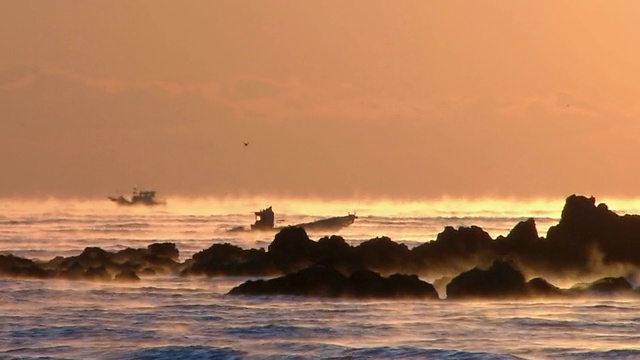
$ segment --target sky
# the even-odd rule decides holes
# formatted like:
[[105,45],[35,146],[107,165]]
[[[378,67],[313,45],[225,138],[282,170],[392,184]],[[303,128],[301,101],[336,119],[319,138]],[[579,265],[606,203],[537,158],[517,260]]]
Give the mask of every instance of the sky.
[[376,198],[410,200],[441,198],[564,198],[571,194],[625,197],[640,197],[640,102],[640,1],[398,1],[227,1],[113,0],[108,2],[7,0],[0,4],[0,197],[101,197],[129,192],[134,185],[174,196],[240,196],[255,195],[326,198]]

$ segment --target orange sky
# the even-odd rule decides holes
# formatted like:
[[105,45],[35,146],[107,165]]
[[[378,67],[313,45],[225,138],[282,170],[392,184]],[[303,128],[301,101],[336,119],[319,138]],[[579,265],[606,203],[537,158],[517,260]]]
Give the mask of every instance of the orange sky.
[[562,197],[575,193],[599,196],[640,197],[640,40],[640,2],[630,1],[319,1],[47,1],[9,0],[0,2],[0,146],[0,197],[49,195],[99,197],[125,191],[135,184],[174,195],[275,195],[307,197],[427,199],[441,197]]

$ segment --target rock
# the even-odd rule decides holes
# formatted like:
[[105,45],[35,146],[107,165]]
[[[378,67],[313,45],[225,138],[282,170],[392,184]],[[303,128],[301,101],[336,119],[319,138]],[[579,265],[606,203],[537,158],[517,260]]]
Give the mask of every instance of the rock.
[[347,279],[344,275],[333,268],[324,266],[312,266],[305,269],[273,279],[267,280],[250,280],[232,289],[229,294],[236,295],[240,294],[247,295],[295,295],[304,296],[335,297],[341,294],[347,283]]
[[231,290],[230,294],[236,295],[240,294],[249,295],[290,295],[324,297],[377,298],[421,298],[438,299],[438,295],[432,285],[420,280],[416,275],[403,275],[395,274],[386,279],[377,273],[370,270],[360,270],[355,272],[348,277],[331,267],[315,265],[288,275],[269,280],[262,280],[248,281]]
[[384,272],[394,272],[407,266],[411,258],[409,249],[406,245],[393,242],[389,237],[380,237],[366,241],[355,247],[354,252],[364,267]]
[[100,266],[98,267],[92,267],[88,269],[84,272],[84,279],[88,280],[101,281],[107,281],[111,280],[111,277],[104,266]]
[[116,275],[114,279],[114,280],[122,282],[135,282],[140,281],[140,279],[136,273],[134,271],[130,270],[124,270]]
[[522,273],[517,269],[513,263],[505,261],[496,261],[489,269],[483,270],[476,267],[453,278],[451,282],[447,285],[447,299],[486,298],[499,298],[518,297],[526,294],[525,279]]
[[317,242],[310,240],[304,228],[295,226],[291,226],[284,228],[277,233],[273,241],[268,247],[268,255],[270,259],[277,268],[280,273],[287,273],[305,268],[317,262]]
[[571,288],[570,292],[575,295],[596,295],[600,296],[605,295],[611,295],[630,294],[633,289],[630,283],[623,277],[605,277],[586,284],[579,284]]
[[227,276],[267,275],[277,272],[274,266],[268,258],[266,253],[262,250],[254,250],[256,249],[245,250],[237,246],[227,243],[222,244],[214,244],[209,248],[193,255],[192,259],[181,274],[186,275]]
[[527,295],[530,297],[555,297],[565,295],[565,292],[559,288],[551,284],[546,280],[542,278],[536,278],[529,280],[526,284]]
[[9,277],[30,278],[35,278],[42,279],[51,277],[51,274],[40,267],[34,261],[14,256],[10,254],[8,255],[0,255],[0,275]]
[[475,226],[454,228],[448,225],[442,232],[438,234],[437,238],[433,241],[422,244],[412,249],[411,253],[414,263],[423,268],[429,268],[448,269],[445,273],[452,271],[459,271],[461,264],[478,264],[479,261],[483,263],[492,263],[496,257],[493,240],[489,234],[479,227]]
[[167,258],[177,262],[179,259],[179,251],[174,243],[152,243],[147,248],[149,253],[162,258]]

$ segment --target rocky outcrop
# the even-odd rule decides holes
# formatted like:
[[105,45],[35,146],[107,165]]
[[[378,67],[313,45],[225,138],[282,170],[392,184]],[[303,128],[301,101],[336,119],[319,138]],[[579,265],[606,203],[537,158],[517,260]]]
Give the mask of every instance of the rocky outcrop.
[[593,197],[588,198],[581,196],[573,195],[567,198],[559,223],[548,230],[546,247],[544,254],[549,258],[555,259],[559,266],[571,266],[588,272],[595,256],[601,257],[602,264],[624,263],[636,265],[640,265],[640,215],[630,215],[620,216],[608,209],[607,205],[603,204],[596,205]]
[[633,295],[633,287],[625,277],[605,277],[604,278],[598,279],[589,283],[578,284],[569,289],[569,294],[576,296],[599,296],[626,295]]
[[534,278],[528,281],[525,287],[526,289],[526,296],[529,297],[539,298],[540,297],[557,297],[565,295],[566,293],[565,291],[550,283],[545,279],[537,277],[539,278]]
[[186,262],[185,267],[180,274],[184,276],[193,275],[220,276],[264,276],[280,272],[267,256],[265,251],[253,249],[245,250],[237,246],[227,243],[222,244],[215,244],[208,248],[193,255],[192,259]]
[[155,274],[160,273],[175,273],[181,266],[177,259],[178,250],[172,242],[162,244],[151,244],[147,248],[137,249],[128,248],[114,253],[106,251],[97,247],[87,247],[80,255],[63,258],[57,257],[46,263],[42,264],[42,268],[55,272],[56,277],[77,279],[100,280],[109,280],[123,271],[131,271],[135,273],[151,272]]
[[513,263],[505,261],[496,261],[490,268],[486,269],[474,268],[459,275],[453,278],[446,288],[447,292],[447,299],[488,298],[497,298],[520,297],[526,295],[526,282],[522,273],[517,269]]
[[489,234],[479,227],[475,226],[454,228],[448,225],[437,237],[434,241],[424,243],[416,247],[411,250],[411,258],[405,263],[412,264],[415,272],[433,272],[456,273],[469,266],[481,264],[491,264],[497,257],[495,248],[495,243]]
[[[113,253],[96,247],[88,247],[77,256],[57,257],[49,261],[36,261],[9,255],[0,255],[0,276],[22,278],[55,278],[79,280],[120,281],[139,281],[140,277],[161,274],[179,274],[183,276],[247,276],[251,277],[284,276],[270,280],[258,280],[241,285],[235,292],[358,297],[430,296],[432,286],[421,281],[415,274],[424,278],[437,279],[438,288],[446,291],[449,299],[486,298],[509,298],[549,296],[615,294],[635,294],[628,280],[620,277],[608,277],[569,289],[559,289],[541,277],[574,275],[594,277],[603,275],[634,274],[640,265],[640,215],[619,216],[602,204],[597,205],[594,198],[572,195],[567,198],[559,223],[550,228],[545,239],[538,236],[535,219],[527,219],[518,223],[509,233],[494,240],[487,232],[476,226],[454,228],[447,226],[436,238],[411,249],[386,237],[373,238],[351,247],[341,236],[328,236],[314,242],[301,227],[282,228],[267,249],[244,249],[228,243],[217,244],[196,253],[183,263],[179,263],[179,252],[174,243],[156,243],[140,249],[129,248]],[[538,277],[525,282],[525,274]]]
[[10,255],[0,255],[0,276],[22,278],[36,278],[43,279],[52,278],[76,280],[111,281],[117,276],[120,280],[135,280],[140,272],[151,272],[155,274],[159,272],[176,273],[181,265],[176,259],[177,249],[174,244],[153,244],[145,249],[127,249],[114,253],[95,247],[87,247],[80,255],[68,257],[58,257],[46,262],[30,260]]
[[236,295],[289,295],[323,297],[376,298],[415,298],[438,299],[438,295],[432,285],[420,280],[417,276],[396,274],[386,278],[375,272],[368,270],[356,271],[347,276],[332,267],[316,265],[284,276],[268,280],[250,280],[232,289],[229,294]]
[[33,278],[44,279],[53,277],[53,273],[51,271],[47,271],[31,260],[17,257],[10,254],[8,255],[0,255],[0,274],[2,277],[23,278]]

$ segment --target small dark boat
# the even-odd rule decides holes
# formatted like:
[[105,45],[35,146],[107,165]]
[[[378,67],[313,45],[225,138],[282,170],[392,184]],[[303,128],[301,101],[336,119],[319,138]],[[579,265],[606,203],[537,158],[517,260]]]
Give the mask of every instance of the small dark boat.
[[115,197],[108,196],[110,200],[115,202],[119,205],[129,206],[132,205],[140,205],[151,206],[160,205],[164,205],[167,203],[164,201],[160,201],[155,199],[156,191],[148,190],[142,191],[138,191],[136,187],[133,190],[131,199],[128,199],[123,196]]
[[[348,226],[352,224],[358,217],[354,214],[349,214],[347,215],[327,218],[305,223],[290,225],[291,226],[301,227],[308,231],[335,231]],[[256,217],[254,224],[252,224],[250,228],[240,227],[236,227],[229,230],[234,232],[243,231],[278,231],[284,227],[275,227],[275,215],[271,206],[254,213]]]

